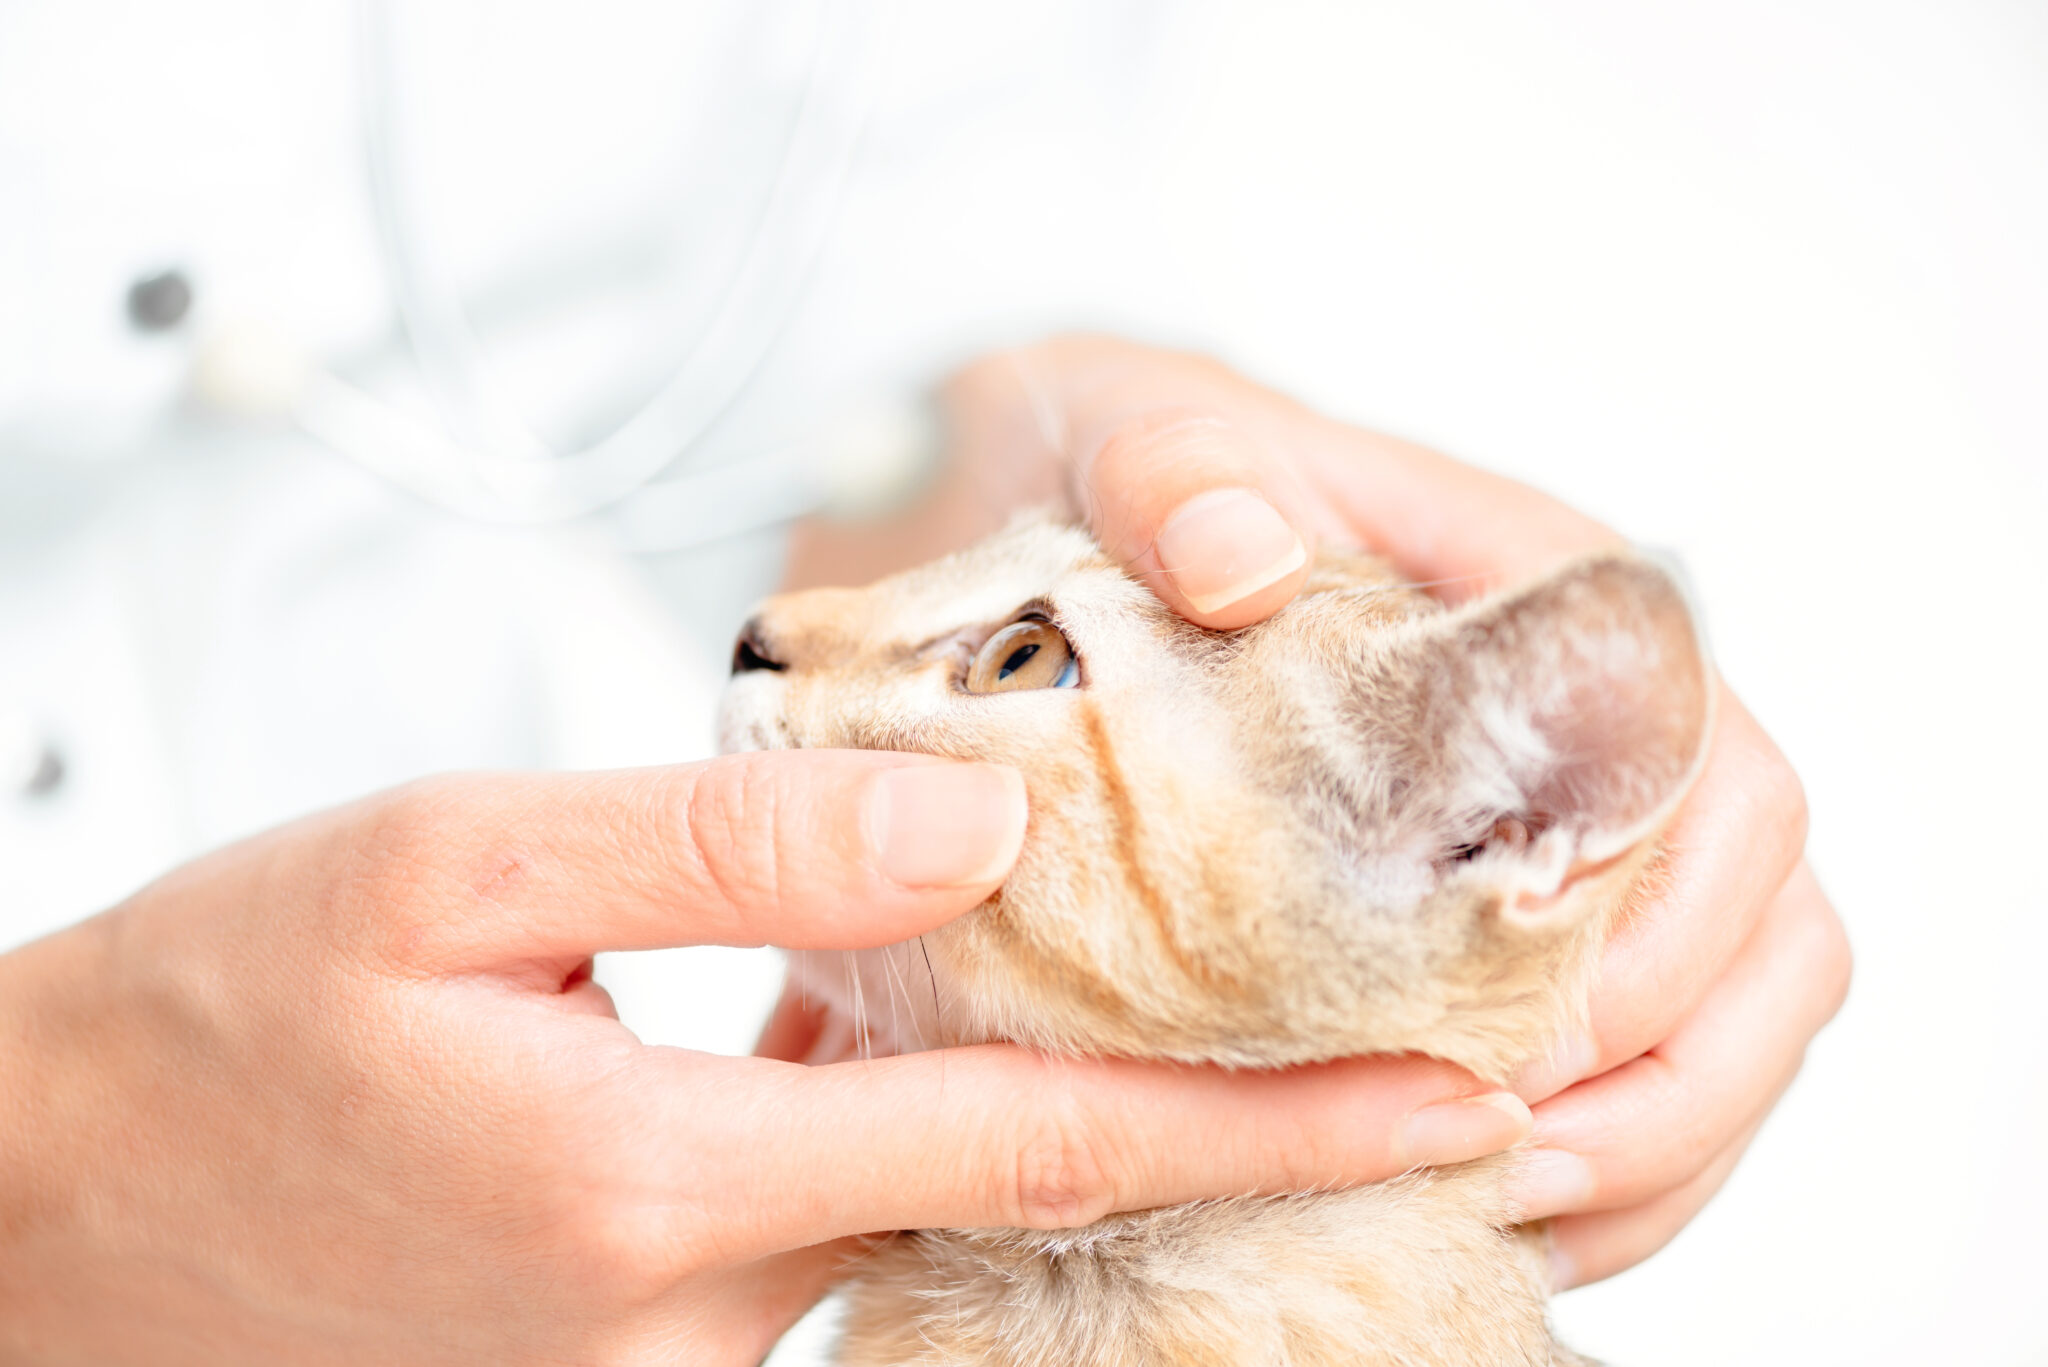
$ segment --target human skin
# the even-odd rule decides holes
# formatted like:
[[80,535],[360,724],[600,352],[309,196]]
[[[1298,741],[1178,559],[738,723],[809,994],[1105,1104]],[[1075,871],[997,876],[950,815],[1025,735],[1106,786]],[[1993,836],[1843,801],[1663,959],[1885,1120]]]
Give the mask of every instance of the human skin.
[[[988,357],[960,374],[943,394],[951,449],[930,496],[886,527],[814,524],[795,540],[791,586],[864,581],[990,532],[1019,507],[1054,503],[1084,517],[1105,547],[1190,621],[1224,630],[1266,618],[1298,592],[1319,539],[1366,546],[1451,602],[1537,573],[1564,558],[1620,542],[1615,533],[1544,494],[1407,442],[1327,419],[1204,358],[1084,335]],[[1534,1109],[1534,1152],[1517,1193],[1529,1218],[1551,1217],[1559,1287],[1610,1276],[1661,1248],[1723,1183],[1847,991],[1852,961],[1843,927],[1804,859],[1807,809],[1797,775],[1724,682],[1708,762],[1668,835],[1669,865],[1658,893],[1610,939],[1591,1001],[1590,1029],[1515,1084]]]
[[106,914],[0,957],[0,1362],[159,1364],[755,1363],[875,1231],[935,1224],[1059,1226],[1208,1194],[1381,1179],[1415,1162],[1453,1161],[1514,1143],[1529,1123],[1523,1104],[1443,1065],[1381,1059],[1265,1076],[1050,1059],[1007,1045],[821,1066],[642,1046],[588,974],[594,951],[690,944],[861,947],[896,941],[943,923],[992,892],[1021,845],[1027,798],[1015,770],[893,753],[779,752],[622,774],[461,776],[432,779],[262,835],[179,869]]
[[[626,774],[437,777],[268,833],[179,869],[106,914],[0,958],[0,1360],[36,1363],[754,1363],[859,1252],[864,1232],[933,1225],[1077,1226],[1106,1213],[1222,1194],[1380,1180],[1414,1163],[1457,1161],[1512,1145],[1529,1124],[1519,1102],[1423,1059],[1369,1059],[1269,1074],[1052,1059],[1003,1045],[843,1063],[823,1021],[785,1002],[752,1060],[641,1046],[587,975],[593,952],[693,943],[855,948],[898,941],[972,908],[998,883],[1021,839],[1025,800],[1013,771],[896,754],[779,751]],[[1073,497],[1138,574],[1197,621],[1227,628],[1271,612],[1299,586],[1298,572],[1225,602],[1217,589],[1254,580],[1272,526],[1238,537],[1214,498],[1165,536],[1174,509],[1201,492],[1256,489],[1306,549],[1328,535],[1366,541],[1424,580],[1520,572],[1609,536],[1543,496],[1403,444],[1327,422],[1205,361],[1078,338],[991,359],[950,388],[957,452],[931,502],[889,528],[815,529],[798,540],[795,577],[857,579],[971,539],[1023,503]],[[1605,1275],[1661,1244],[1719,1183],[1845,988],[1849,962],[1838,923],[1800,864],[1804,807],[1789,768],[1728,696],[1711,762],[1677,826],[1670,888],[1611,944],[1588,1038],[1523,1083],[1550,1166],[1526,1194],[1532,1215],[1555,1211],[1566,1279]]]

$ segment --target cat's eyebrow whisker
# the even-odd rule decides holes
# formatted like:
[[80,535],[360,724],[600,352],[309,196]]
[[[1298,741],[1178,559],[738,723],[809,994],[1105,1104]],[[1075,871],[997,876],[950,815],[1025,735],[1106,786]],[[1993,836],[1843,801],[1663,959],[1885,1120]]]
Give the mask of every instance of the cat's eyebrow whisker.
[[1069,451],[1070,435],[1065,408],[1054,396],[1040,371],[1023,351],[1014,349],[1005,354],[1005,359],[1015,379],[1024,393],[1040,437],[1048,449],[1056,453],[1065,453]]
[[1436,579],[1404,583],[1403,587],[1427,590],[1433,588],[1464,584],[1483,583],[1505,579],[1508,575],[1506,571],[1497,570],[1475,572],[1463,575],[1441,577]]
[[[1427,589],[1461,584],[1484,583],[1509,577],[1505,571],[1491,570],[1421,581],[1406,581],[1350,586],[1343,591],[1355,596],[1376,595],[1411,589]],[[1143,579],[1180,573],[1186,566],[1162,564],[1156,568],[1134,569],[1129,572],[1136,578]]]
[[920,642],[910,648],[910,655],[914,657],[921,656],[937,647],[955,642],[965,635],[965,629],[954,629],[936,635]]
[[[1090,525],[1100,525],[1106,505],[1090,479],[1077,478],[1073,484],[1079,495],[1078,501],[1084,505],[1082,509]],[[1080,471],[1078,459],[1069,457],[1078,476]],[[1123,528],[1119,528],[1117,536],[1106,538],[1112,541],[1120,541]]]
[[[1072,450],[1063,448],[1059,453],[1069,470],[1068,488],[1072,499],[1085,522],[1092,526],[1102,526],[1101,517],[1107,506],[1099,492],[1083,470],[1078,457]],[[1120,536],[1101,536],[1098,540],[1112,542],[1120,540]]]

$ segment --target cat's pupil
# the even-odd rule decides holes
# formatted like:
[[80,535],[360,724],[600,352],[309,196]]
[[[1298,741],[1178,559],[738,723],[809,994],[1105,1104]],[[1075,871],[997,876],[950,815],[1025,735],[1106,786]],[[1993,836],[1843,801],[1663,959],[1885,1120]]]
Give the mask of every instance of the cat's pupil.
[[1039,643],[1032,643],[1021,647],[1010,655],[998,672],[998,679],[1007,678],[1026,663],[1040,650]]

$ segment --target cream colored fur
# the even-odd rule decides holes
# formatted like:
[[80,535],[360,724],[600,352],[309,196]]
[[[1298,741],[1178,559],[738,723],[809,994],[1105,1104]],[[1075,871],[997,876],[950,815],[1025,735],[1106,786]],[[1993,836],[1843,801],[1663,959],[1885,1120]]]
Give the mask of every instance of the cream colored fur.
[[[1583,1013],[1587,979],[1606,929],[1655,870],[1658,833],[1698,768],[1710,716],[1709,672],[1683,597],[1664,572],[1627,555],[1596,557],[1514,590],[1449,611],[1369,558],[1323,554],[1302,597],[1267,623],[1224,635],[1189,627],[1071,527],[1031,519],[955,556],[857,590],[819,590],[772,600],[749,628],[759,667],[735,675],[720,721],[726,749],[823,746],[897,749],[1004,762],[1024,771],[1032,809],[1024,851],[1003,888],[978,910],[917,942],[848,956],[805,954],[793,966],[813,996],[853,1013],[878,1052],[1008,1039],[1052,1050],[1262,1067],[1374,1052],[1428,1053],[1497,1081],[1542,1052]],[[842,1360],[857,1367],[905,1364],[1543,1364],[1577,1362],[1547,1331],[1541,1232],[1520,1227],[1501,1192],[1508,1156],[1353,1190],[1219,1201],[1114,1217],[1078,1230],[909,1231],[878,1246],[855,1280]],[[1026,609],[1056,622],[1081,660],[1081,686],[974,695],[961,686],[975,650]]]

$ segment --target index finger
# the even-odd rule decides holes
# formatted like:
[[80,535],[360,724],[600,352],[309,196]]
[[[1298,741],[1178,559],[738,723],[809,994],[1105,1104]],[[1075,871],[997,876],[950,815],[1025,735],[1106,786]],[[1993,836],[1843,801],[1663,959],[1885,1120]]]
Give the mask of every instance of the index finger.
[[1525,577],[1567,558],[1626,544],[1615,532],[1539,490],[1395,437],[1354,428],[1302,412],[1294,423],[1304,456],[1305,473],[1367,547],[1388,557],[1410,580],[1443,588],[1453,600],[1497,587],[1499,579]]
[[656,1100],[649,1133],[667,1136],[664,1160],[648,1173],[654,1200],[666,1185],[688,1192],[697,1223],[714,1231],[721,1259],[755,1257],[852,1233],[930,1227],[1077,1228],[1112,1213],[1225,1195],[1290,1191],[1380,1181],[1416,1166],[1457,1162],[1505,1149],[1528,1132],[1529,1113],[1512,1094],[1491,1091],[1451,1065],[1415,1057],[1362,1059],[1270,1072],[1050,1057],[1012,1045],[983,1045],[809,1068],[760,1058],[710,1061],[676,1051],[650,1051],[641,1061],[651,1074],[635,1094]]
[[956,396],[991,404],[999,393],[1053,417],[1046,439],[1060,442],[1071,461],[1075,500],[1102,544],[1188,619],[1213,628],[1236,628],[1270,615],[1298,591],[1319,537],[1363,542],[1420,583],[1443,585],[1454,598],[1503,575],[1524,575],[1565,557],[1619,544],[1613,532],[1543,493],[1404,441],[1325,418],[1213,361],[1096,337],[1067,337],[983,362],[955,384]]
[[1589,1034],[1560,1040],[1551,1054],[1517,1079],[1517,1091],[1533,1102],[1634,1059],[1665,1039],[1721,977],[1801,862],[1807,826],[1805,799],[1795,774],[1755,720],[1723,686],[1708,761],[1665,837],[1666,864],[1641,902],[1610,936],[1589,1003]]

